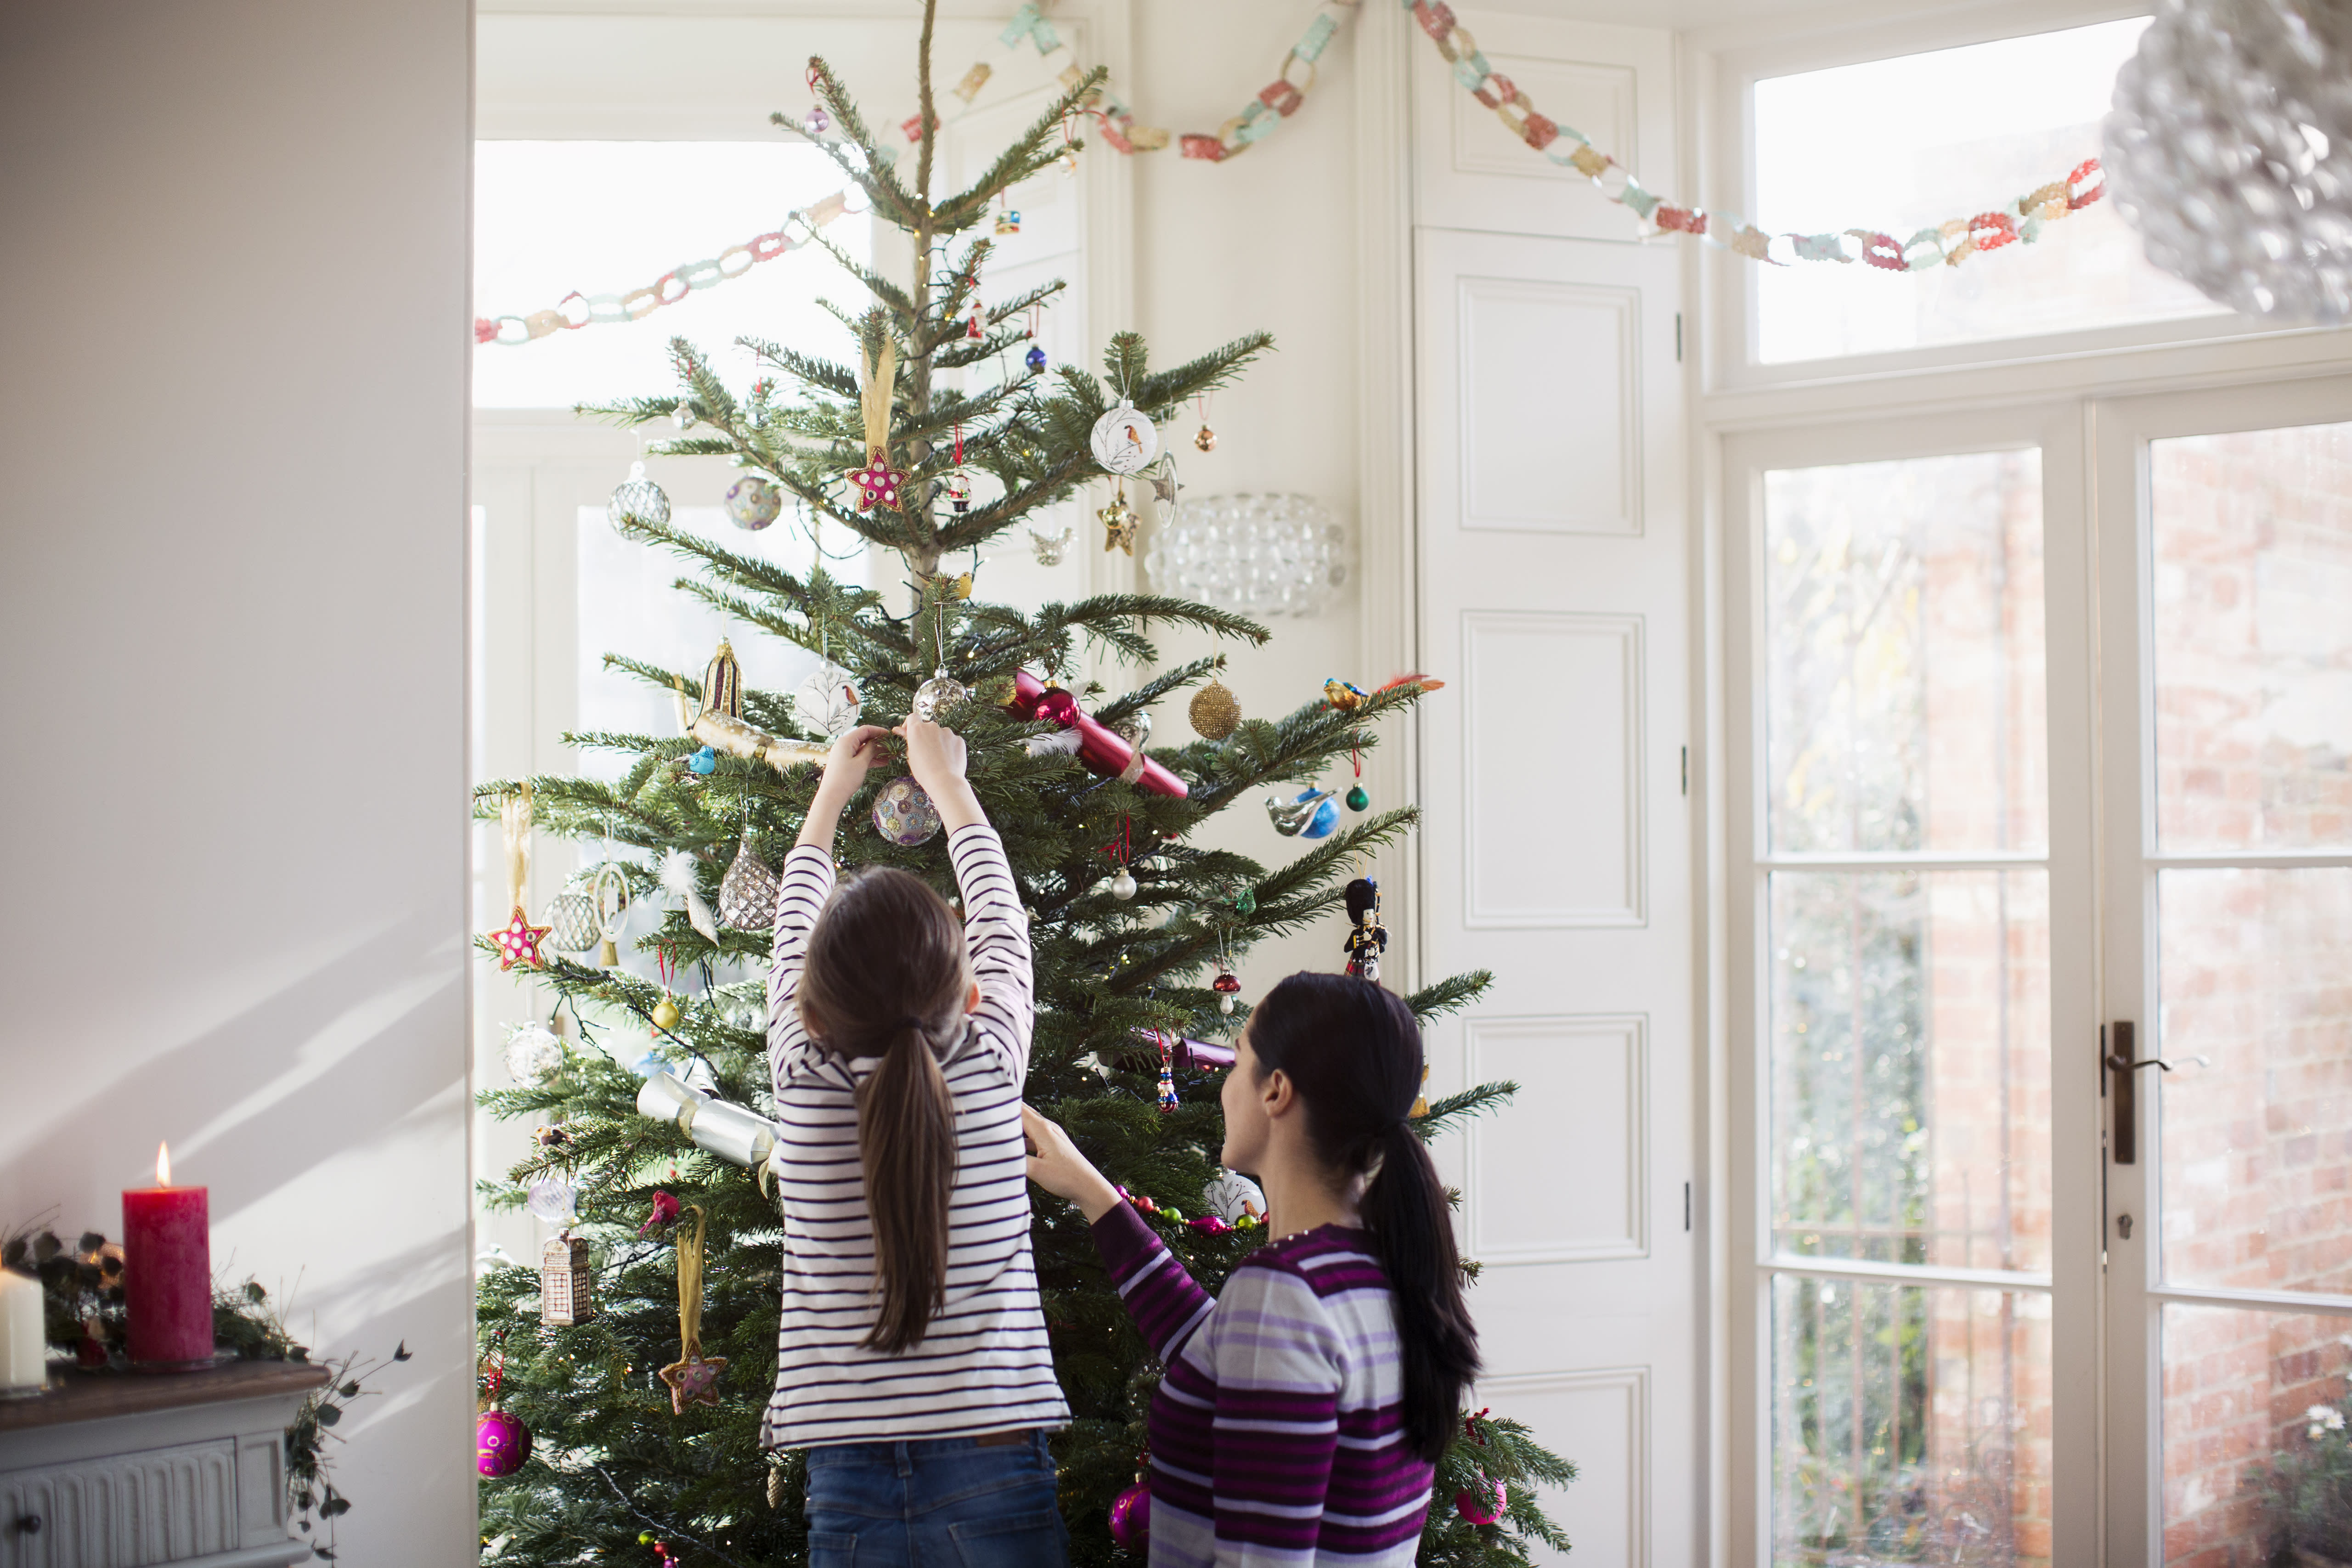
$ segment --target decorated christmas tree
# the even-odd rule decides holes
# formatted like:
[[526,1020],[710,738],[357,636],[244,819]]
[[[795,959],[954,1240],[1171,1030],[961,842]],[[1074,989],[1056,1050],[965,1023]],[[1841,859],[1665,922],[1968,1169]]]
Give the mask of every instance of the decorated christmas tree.
[[[1434,685],[1409,676],[1370,692],[1336,683],[1283,718],[1243,718],[1208,658],[1160,669],[1152,623],[1262,643],[1265,628],[1210,606],[1146,595],[1105,595],[1025,613],[987,601],[942,564],[1092,488],[1110,546],[1133,544],[1139,507],[1173,484],[1154,459],[1158,421],[1234,377],[1271,340],[1256,333],[1167,370],[1129,333],[1108,344],[1100,377],[1031,349],[1027,324],[1060,284],[981,302],[996,198],[1065,154],[1068,126],[1100,91],[1100,72],[1076,82],[965,191],[930,198],[935,136],[927,7],[913,170],[881,145],[823,60],[810,75],[837,135],[822,142],[877,214],[913,239],[913,276],[897,282],[835,253],[871,303],[839,315],[858,346],[854,364],[747,340],[761,375],[740,395],[683,339],[673,342],[680,390],[599,411],[631,424],[688,423],[660,451],[728,458],[744,472],[730,500],[739,523],[764,527],[783,512],[896,552],[908,574],[904,594],[858,587],[814,563],[804,575],[668,525],[667,499],[641,479],[614,493],[614,526],[686,564],[677,589],[823,661],[793,694],[746,689],[730,649],[696,672],[608,655],[608,664],[675,696],[680,733],[570,736],[626,761],[620,777],[492,781],[478,799],[519,847],[532,828],[607,847],[540,924],[524,911],[481,943],[502,965],[529,969],[560,998],[562,1036],[530,1029],[509,1054],[526,1087],[486,1094],[490,1109],[540,1128],[536,1152],[485,1198],[571,1219],[539,1267],[493,1268],[479,1282],[485,1562],[782,1565],[804,1560],[799,1459],[758,1446],[775,1363],[782,1225],[761,1172],[772,1140],[762,989],[778,862],[800,828],[828,735],[931,710],[967,737],[971,781],[1005,843],[1030,918],[1039,1007],[1026,1099],[1068,1128],[1212,1292],[1264,1236],[1243,1184],[1220,1176],[1216,1073],[1247,1014],[1231,964],[1255,942],[1350,909],[1351,952],[1378,973],[1377,904],[1351,876],[1412,826],[1411,809],[1339,818],[1313,781]],[[1075,1420],[1054,1442],[1075,1563],[1141,1563],[1114,1534],[1113,1509],[1138,1479],[1145,1409],[1157,1373],[1071,1205],[1038,1199],[1033,1243],[1057,1371]],[[1520,1563],[1538,1542],[1564,1547],[1535,1489],[1574,1473],[1506,1417],[1468,1414],[1441,1468],[1420,1560],[1443,1565]],[[901,867],[955,896],[945,843],[918,791],[883,766],[854,807],[836,850],[844,860]],[[1278,867],[1191,842],[1206,817],[1265,795],[1279,831],[1313,846]],[[628,902],[665,911],[635,945],[658,961],[656,977],[630,973],[601,941]],[[1509,1085],[1484,1085],[1427,1104],[1424,1137],[1507,1099]],[[1150,711],[1189,690],[1194,743],[1147,749]],[[1476,973],[1440,981],[1408,998],[1424,1018],[1468,1001],[1488,979]],[[1090,658],[1141,675],[1115,695],[1080,678]]]

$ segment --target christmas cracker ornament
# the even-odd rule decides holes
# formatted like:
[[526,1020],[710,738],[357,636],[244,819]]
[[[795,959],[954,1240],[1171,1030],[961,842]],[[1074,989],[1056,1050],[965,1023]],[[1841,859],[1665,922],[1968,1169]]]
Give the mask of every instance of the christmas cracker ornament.
[[1049,721],[1065,732],[1078,736],[1076,753],[1084,765],[1098,775],[1116,777],[1150,792],[1181,799],[1189,794],[1186,784],[1136,746],[1080,710],[1074,696],[1060,687],[1050,687],[1024,669],[1014,672],[1014,695],[1004,708],[1021,719]]

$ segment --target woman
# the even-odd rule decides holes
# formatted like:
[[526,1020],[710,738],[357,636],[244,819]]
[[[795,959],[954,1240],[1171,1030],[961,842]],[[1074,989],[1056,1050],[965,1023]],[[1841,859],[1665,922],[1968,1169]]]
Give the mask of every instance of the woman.
[[1033,1181],[1078,1204],[1138,1327],[1167,1367],[1150,1408],[1150,1563],[1155,1567],[1275,1563],[1404,1567],[1414,1560],[1436,1461],[1458,1420],[1462,1389],[1479,1367],[1443,1187],[1407,1116],[1422,1079],[1423,1044],[1409,1009],[1391,993],[1354,977],[1301,973],[1280,983],[1253,1011],[1221,1094],[1226,1128],[1222,1163],[1256,1176],[1267,1196],[1270,1241],[1239,1265],[1213,1302],[1059,1127],[1024,1106]]
[[1019,1109],[1034,1015],[1025,919],[1002,847],[965,776],[962,738],[925,721],[904,725],[909,769],[940,811],[963,897],[963,922],[921,879],[894,869],[873,869],[835,891],[831,848],[839,816],[890,733],[868,725],[837,740],[781,881],[770,992],[770,1048],[778,1115],[786,1131],[777,1164],[784,1219],[783,1300],[775,1387],[762,1426],[766,1446],[809,1449],[807,1510],[812,1568],[895,1568],[921,1563],[1055,1565],[1067,1556],[1045,1433],[1069,1419],[1053,1369],[1033,1265]]

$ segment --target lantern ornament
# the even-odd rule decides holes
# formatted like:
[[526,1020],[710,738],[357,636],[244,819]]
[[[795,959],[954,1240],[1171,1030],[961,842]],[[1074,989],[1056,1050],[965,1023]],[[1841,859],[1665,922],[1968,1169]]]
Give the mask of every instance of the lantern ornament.
[[589,1244],[583,1239],[568,1234],[549,1239],[542,1249],[541,1323],[551,1326],[573,1326],[592,1321],[596,1315],[593,1273],[591,1267]]

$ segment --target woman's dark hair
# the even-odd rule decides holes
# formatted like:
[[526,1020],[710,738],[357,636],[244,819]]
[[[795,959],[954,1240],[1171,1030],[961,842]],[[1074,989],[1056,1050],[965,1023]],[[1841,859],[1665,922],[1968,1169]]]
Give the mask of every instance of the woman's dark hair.
[[919,878],[894,868],[877,868],[843,886],[821,915],[811,934],[797,997],[804,1027],[837,1057],[881,1058],[856,1093],[858,1147],[874,1241],[877,1318],[864,1344],[894,1355],[920,1345],[933,1314],[943,1306],[950,1243],[950,1208],[958,1156],[953,1100],[939,1063],[939,1050],[964,1026],[970,973],[964,931],[945,901]]
[[1480,1369],[1475,1330],[1464,1300],[1461,1270],[1444,1186],[1407,1116],[1423,1083],[1423,1047],[1416,1021],[1402,999],[1374,984],[1349,976],[1309,972],[1294,974],[1276,984],[1251,1011],[1246,1037],[1261,1074],[1280,1069],[1291,1079],[1305,1107],[1308,1134],[1321,1161],[1350,1174],[1370,1172],[1360,1211],[1395,1297],[1403,1373],[1402,1412],[1407,1447],[1422,1458],[1435,1462],[1457,1425],[1463,1387]]

